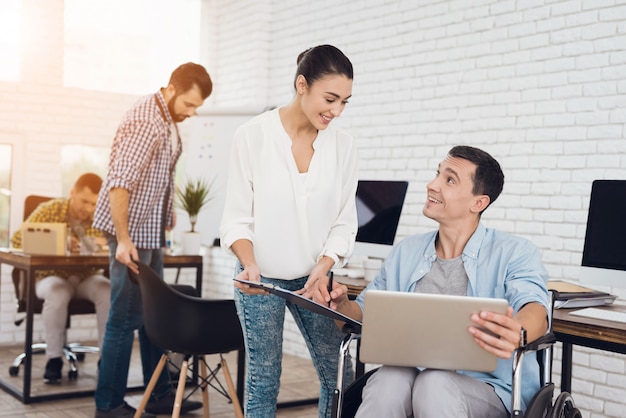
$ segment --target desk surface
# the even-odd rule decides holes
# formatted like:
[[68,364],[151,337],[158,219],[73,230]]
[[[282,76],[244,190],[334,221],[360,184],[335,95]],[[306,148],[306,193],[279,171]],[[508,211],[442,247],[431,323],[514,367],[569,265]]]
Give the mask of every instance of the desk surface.
[[[20,251],[15,251],[5,248],[0,248],[0,267],[3,263],[25,271],[27,278],[26,293],[27,297],[26,306],[24,350],[25,356],[23,367],[22,389],[19,388],[17,377],[11,376],[6,379],[0,371],[0,387],[26,404],[31,402],[65,398],[77,396],[93,396],[94,389],[78,388],[75,392],[64,391],[34,396],[31,392],[32,352],[33,317],[34,313],[33,306],[35,271],[40,270],[52,269],[75,270],[87,267],[98,268],[106,268],[110,265],[108,252],[91,255],[73,254],[69,256],[63,255],[38,255],[26,254]],[[163,255],[164,268],[191,267],[196,269],[196,289],[201,295],[202,287],[203,256],[198,255]],[[238,376],[238,391],[240,385],[243,392],[243,379]]]
[[[0,248],[0,263],[5,263],[22,269],[33,268],[37,269],[43,267],[47,268],[51,266],[59,268],[72,268],[81,267],[87,265],[91,267],[107,267],[109,262],[109,253],[105,252],[92,255],[82,255],[78,254],[64,255],[39,255],[27,254],[20,251],[11,250],[6,248]],[[177,267],[182,267],[187,266],[194,267],[202,263],[202,255],[172,254],[164,254],[164,266],[173,265]]]
[[[570,336],[574,336],[593,339],[611,343],[622,344],[626,346],[626,324],[618,322],[595,319],[572,315],[568,313],[580,309],[573,309],[555,309],[553,315],[553,331],[556,333],[566,334]],[[609,310],[625,310],[625,305],[609,305],[601,308]]]
[[361,292],[370,282],[362,278],[351,278],[347,276],[334,275],[334,280],[344,285],[348,288],[348,296],[351,298],[356,298]]

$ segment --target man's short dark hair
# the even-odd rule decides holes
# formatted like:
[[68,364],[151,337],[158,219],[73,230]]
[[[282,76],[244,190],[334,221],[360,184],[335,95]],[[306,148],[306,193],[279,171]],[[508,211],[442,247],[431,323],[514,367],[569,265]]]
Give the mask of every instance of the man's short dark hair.
[[179,66],[172,72],[169,83],[175,87],[177,94],[181,94],[186,92],[196,86],[200,89],[203,99],[206,99],[212,93],[212,80],[204,67],[198,64],[192,62],[188,62]]
[[502,191],[504,183],[504,175],[498,162],[488,153],[478,148],[463,145],[454,147],[447,153],[451,157],[465,159],[476,165],[476,170],[473,179],[474,186],[472,191],[474,195],[487,195],[490,199],[490,204],[496,200]]
[[102,185],[102,181],[101,177],[96,174],[92,173],[85,173],[78,178],[74,185],[75,191],[82,191],[86,187],[90,189],[93,193],[98,194]]

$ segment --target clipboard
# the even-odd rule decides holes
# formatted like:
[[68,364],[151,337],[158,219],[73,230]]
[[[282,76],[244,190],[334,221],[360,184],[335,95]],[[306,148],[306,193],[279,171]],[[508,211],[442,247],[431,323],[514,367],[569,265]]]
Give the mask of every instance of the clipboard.
[[302,296],[292,291],[271,284],[260,282],[256,282],[235,278],[232,280],[251,286],[249,287],[265,290],[301,307],[316,313],[338,321],[345,322],[350,332],[360,333],[362,323],[355,320],[324,305]]

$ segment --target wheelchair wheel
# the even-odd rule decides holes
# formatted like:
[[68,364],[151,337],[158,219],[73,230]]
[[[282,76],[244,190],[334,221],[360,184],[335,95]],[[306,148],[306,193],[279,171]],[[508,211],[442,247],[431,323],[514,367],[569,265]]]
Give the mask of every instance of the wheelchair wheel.
[[556,399],[553,407],[551,411],[550,418],[582,418],[580,410],[576,407],[573,399],[571,395],[566,392],[562,392]]
[[344,393],[342,409],[341,418],[353,418],[355,415],[361,402],[362,391],[369,377],[379,369],[375,368],[366,373],[355,381],[345,389]]
[[554,384],[550,383],[542,387],[534,396],[528,405],[524,415],[525,418],[545,418],[549,416],[552,407],[552,403],[554,395]]

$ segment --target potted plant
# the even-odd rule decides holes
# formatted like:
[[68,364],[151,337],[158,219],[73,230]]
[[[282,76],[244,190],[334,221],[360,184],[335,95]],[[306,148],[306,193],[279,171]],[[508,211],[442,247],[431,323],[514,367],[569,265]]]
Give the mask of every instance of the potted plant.
[[197,254],[200,248],[201,242],[201,234],[195,231],[195,226],[197,222],[198,215],[203,207],[214,197],[211,194],[211,183],[208,183],[204,180],[192,180],[188,179],[182,187],[176,187],[175,194],[176,192],[177,203],[188,215],[191,226],[191,230],[183,234],[182,245],[183,243],[183,253],[188,254]]

